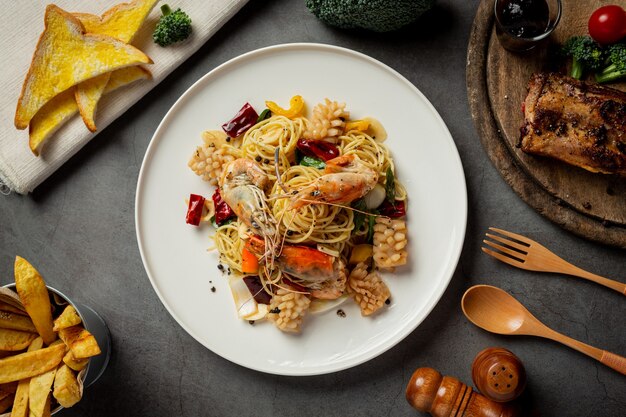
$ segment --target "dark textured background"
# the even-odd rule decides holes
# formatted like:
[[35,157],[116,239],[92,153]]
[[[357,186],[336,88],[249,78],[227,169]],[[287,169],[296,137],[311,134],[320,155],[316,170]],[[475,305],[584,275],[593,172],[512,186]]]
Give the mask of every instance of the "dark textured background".
[[[477,1],[439,1],[437,7],[414,25],[392,35],[342,31],[325,26],[306,10],[303,0],[250,2],[192,57],[28,197],[13,195],[0,199],[0,282],[12,282],[13,261],[16,253],[32,261],[50,284],[97,310],[109,324],[113,339],[113,355],[105,375],[85,392],[85,399],[63,416],[149,416],[348,415],[420,415],[405,402],[404,389],[414,369],[427,365],[471,383],[470,366],[477,351],[495,345],[509,348],[524,361],[529,377],[526,401],[534,416],[626,416],[626,378],[577,352],[551,342],[529,337],[502,337],[489,334],[471,325],[461,313],[460,300],[465,289],[476,283],[493,284],[513,293],[539,318],[557,330],[595,346],[626,356],[626,299],[615,292],[578,279],[524,272],[493,261],[479,251],[483,233],[492,225],[530,235],[581,267],[622,281],[626,280],[626,252],[581,240],[542,218],[514,194],[490,163],[479,142],[468,110],[465,81],[466,48]],[[267,375],[239,367],[213,354],[188,336],[169,315],[154,293],[141,263],[134,230],[134,198],[137,178],[144,152],[160,120],[178,97],[201,76],[228,59],[257,48],[286,42],[322,42],[361,51],[391,66],[413,82],[433,103],[449,127],[463,161],[469,192],[469,216],[466,241],[460,263],[447,291],[433,312],[410,336],[382,356],[350,370],[324,376],[300,378]]]

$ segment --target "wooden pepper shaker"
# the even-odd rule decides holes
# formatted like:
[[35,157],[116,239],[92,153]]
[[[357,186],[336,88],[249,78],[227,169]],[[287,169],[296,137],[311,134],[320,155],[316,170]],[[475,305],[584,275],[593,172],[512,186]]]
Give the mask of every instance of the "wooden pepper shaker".
[[474,384],[479,391],[488,398],[497,402],[508,402],[518,397],[524,390],[526,383],[526,373],[523,365],[519,358],[507,349],[501,348],[493,347],[485,349],[477,354],[472,365],[472,377]]
[[439,372],[431,368],[419,368],[414,372],[406,390],[406,400],[416,409],[423,412],[428,412],[434,417],[521,417],[519,410],[512,405],[495,402],[476,392],[455,378],[447,376],[443,377]]

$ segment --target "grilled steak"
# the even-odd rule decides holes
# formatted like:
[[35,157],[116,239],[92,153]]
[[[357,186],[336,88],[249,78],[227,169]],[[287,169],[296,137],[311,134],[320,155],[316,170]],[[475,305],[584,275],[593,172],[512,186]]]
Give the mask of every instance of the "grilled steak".
[[610,88],[584,82],[555,73],[539,73],[532,76],[529,83],[529,91],[524,103],[525,122],[521,129],[521,149],[527,153],[554,158],[593,172],[626,176],[626,93]]

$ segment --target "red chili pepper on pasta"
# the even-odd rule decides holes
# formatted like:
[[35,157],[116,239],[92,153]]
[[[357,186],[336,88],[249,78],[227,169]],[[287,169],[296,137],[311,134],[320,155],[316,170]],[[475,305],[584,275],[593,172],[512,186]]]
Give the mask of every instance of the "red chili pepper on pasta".
[[189,200],[189,204],[186,217],[186,223],[191,225],[198,226],[201,218],[205,200],[205,198],[199,195],[194,194],[190,194]]
[[245,103],[235,116],[229,121],[223,124],[222,128],[229,137],[234,138],[239,136],[247,131],[251,127],[256,124],[259,117],[257,113],[249,103]]
[[405,216],[406,214],[405,204],[404,201],[396,200],[392,203],[387,200],[386,199],[380,207],[379,206],[379,211],[381,215],[386,216],[392,218],[399,218]]
[[220,192],[219,188],[216,189],[212,197],[214,203],[215,211],[215,222],[219,227],[226,221],[235,216],[235,214],[231,208],[222,198]]
[[332,143],[319,140],[309,140],[301,138],[297,143],[297,149],[305,155],[312,157],[316,157],[325,161],[338,157],[340,153],[338,147]]

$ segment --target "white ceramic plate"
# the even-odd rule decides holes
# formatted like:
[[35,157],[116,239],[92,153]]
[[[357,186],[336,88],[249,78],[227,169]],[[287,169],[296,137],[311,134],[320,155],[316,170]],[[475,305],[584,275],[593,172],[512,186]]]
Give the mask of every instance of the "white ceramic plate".
[[[358,365],[384,352],[402,340],[424,320],[443,294],[456,267],[464,239],[467,211],[465,179],[459,156],[449,131],[432,105],[411,83],[389,67],[365,55],[342,48],[317,44],[289,44],[265,48],[242,55],[218,67],[200,79],[174,104],[157,129],[147,151],[139,177],[136,199],[136,230],[143,263],[156,293],[175,320],[195,339],[220,356],[251,369],[282,375],[309,375],[329,373]],[[185,224],[186,199],[192,192],[210,197],[213,190],[186,166],[190,156],[201,141],[201,131],[218,128],[234,115],[246,101],[260,111],[267,99],[286,104],[293,94],[301,94],[310,108],[327,97],[345,102],[353,118],[373,116],[382,122],[388,133],[387,143],[396,161],[398,176],[409,192],[408,218],[410,265],[384,277],[392,293],[392,304],[374,317],[362,318],[356,305],[349,301],[340,306],[348,315],[341,319],[334,310],[307,318],[301,335],[283,334],[269,323],[250,324],[237,318],[226,279],[217,268],[217,254],[206,250],[212,245],[209,228],[198,228]]]

